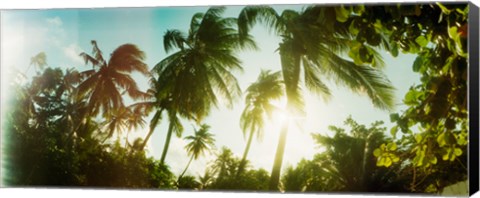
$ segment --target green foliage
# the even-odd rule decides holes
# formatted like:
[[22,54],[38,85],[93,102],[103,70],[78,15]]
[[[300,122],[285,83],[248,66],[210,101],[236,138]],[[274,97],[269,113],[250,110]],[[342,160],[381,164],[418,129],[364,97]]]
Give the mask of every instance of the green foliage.
[[[371,100],[374,106],[380,109],[389,110],[393,109],[393,88],[388,80],[377,66],[382,66],[382,59],[374,49],[364,45],[356,45],[346,27],[337,25],[347,20],[352,8],[338,7],[333,8],[318,6],[309,6],[300,11],[287,9],[279,13],[269,6],[248,6],[241,11],[238,19],[239,31],[246,33],[258,22],[263,23],[271,30],[282,38],[278,48],[287,99],[287,110],[289,114],[304,115],[304,101],[302,93],[302,76],[307,89],[326,98],[330,98],[331,92],[322,79],[330,79],[357,93],[365,93]],[[270,190],[277,190],[280,177],[281,168],[288,130],[288,123],[281,132],[271,176],[272,180]],[[381,41],[381,37],[376,32],[372,38],[368,37],[368,42],[376,43]],[[343,58],[344,54],[351,47],[353,51],[350,55],[360,54],[357,56],[351,56],[354,61]],[[357,12],[362,12],[362,8],[353,10]]]
[[177,136],[181,137],[182,129],[179,117],[195,121],[199,123],[208,115],[213,107],[218,107],[222,103],[231,108],[234,101],[240,97],[241,91],[236,78],[232,73],[236,71],[242,71],[241,61],[236,54],[237,50],[252,48],[256,50],[256,46],[250,35],[246,34],[240,35],[234,26],[237,19],[229,17],[221,17],[226,7],[211,7],[204,13],[197,13],[192,17],[187,35],[179,30],[168,30],[163,37],[165,51],[178,50],[166,57],[156,64],[153,69],[156,93],[155,98],[161,103],[154,106],[161,111],[167,109],[170,120],[170,125],[162,154],[161,161],[164,162],[167,154],[173,130],[177,129]]
[[[401,5],[403,6],[391,5],[382,7],[374,6],[365,7],[366,11],[360,14],[351,14],[348,20],[343,22],[344,27],[354,27],[357,41],[365,42],[372,46],[383,48],[390,52],[393,56],[397,56],[399,49],[403,52],[418,55],[412,66],[413,71],[421,75],[421,83],[411,87],[405,96],[403,101],[407,109],[399,113],[392,114],[390,118],[396,125],[391,129],[391,133],[395,138],[398,131],[403,132],[401,139],[393,140],[388,143],[377,148],[376,155],[379,159],[378,166],[389,166],[395,161],[408,163],[422,171],[412,175],[413,179],[411,190],[419,190],[419,182],[414,179],[419,175],[441,171],[449,167],[462,167],[466,151],[468,129],[467,100],[467,55],[466,40],[468,35],[467,30],[468,5],[464,3],[458,3],[445,4],[437,3],[433,4]],[[375,32],[385,39],[381,43],[369,42],[367,37]],[[466,177],[467,169],[458,168],[456,173],[448,173],[449,175],[457,174],[459,180],[451,181],[454,183]],[[402,150],[397,150],[397,154],[392,150],[388,148],[389,144],[398,146]],[[435,184],[437,191],[444,185]],[[432,184],[432,181],[422,183]],[[424,178],[436,179],[427,176]],[[401,157],[398,153],[402,153]]]
[[[180,137],[184,129],[179,117],[200,122],[221,99],[231,106],[240,95],[240,89],[232,71],[242,71],[240,59],[235,54],[236,49],[257,48],[248,32],[258,20],[283,38],[278,49],[281,58],[284,87],[280,86],[279,73],[262,73],[270,82],[248,87],[246,114],[242,115],[241,128],[261,136],[262,119],[273,110],[268,100],[280,97],[284,88],[288,99],[289,110],[303,111],[302,85],[326,98],[332,93],[321,78],[325,77],[358,92],[366,93],[377,108],[393,110],[393,87],[381,72],[382,60],[376,49],[384,49],[396,57],[400,52],[418,55],[410,68],[421,76],[420,84],[412,86],[402,99],[406,109],[389,115],[393,126],[389,131],[393,138],[387,138],[381,122],[375,122],[369,127],[359,124],[350,118],[345,121],[347,129],[331,126],[333,137],[316,134],[312,137],[326,150],[310,160],[304,160],[284,171],[281,187],[286,191],[428,192],[440,192],[444,187],[467,179],[468,114],[467,99],[468,56],[467,52],[468,8],[466,3],[369,6],[360,5],[338,6],[333,9],[311,5],[300,11],[286,10],[279,14],[269,6],[247,6],[237,19],[220,17],[225,8],[215,7],[192,17],[188,34],[170,29],[164,36],[165,51],[178,50],[155,65],[150,91],[142,93],[130,75],[133,70],[149,76],[147,68],[143,61],[146,55],[133,44],[125,44],[115,50],[108,61],[104,59],[96,42],[92,41],[93,55],[81,54],[87,64],[91,62],[93,69],[81,72],[71,69],[65,71],[49,68],[45,53],[41,53],[31,58],[31,65],[36,67],[37,76],[25,84],[15,84],[7,113],[2,116],[4,137],[7,143],[2,151],[5,155],[5,183],[9,186],[71,186],[178,189],[233,190],[262,191],[276,189],[283,153],[279,151],[271,177],[266,170],[250,168],[246,159],[247,148],[242,161],[226,148],[222,149],[203,176],[197,178],[181,174],[177,181],[164,161],[172,133]],[[143,149],[165,111],[170,122],[165,147],[160,161],[147,157]],[[127,141],[123,147],[119,141],[101,142],[117,132],[145,125],[143,117],[156,109],[146,140],[138,139],[131,145]],[[194,160],[213,145],[213,135],[203,126],[194,136],[186,137],[192,142],[185,147]],[[124,95],[145,101],[129,106],[124,106]]]
[[[82,113],[83,106],[72,98],[73,92],[66,89],[66,82],[69,82],[69,74],[75,74],[75,70],[68,70],[64,73],[61,69],[46,68],[42,73],[34,77],[31,83],[13,85],[10,101],[11,105],[5,116],[3,128],[6,145],[4,149],[6,163],[4,169],[7,173],[4,179],[7,186],[75,186],[98,187],[159,188],[174,188],[174,176],[170,171],[168,167],[151,158],[146,157],[145,153],[135,149],[135,144],[131,147],[122,147],[118,141],[111,144],[101,142],[96,131],[101,130],[99,123]],[[83,119],[83,122],[76,122]]]
[[263,169],[251,169],[248,165],[248,159],[243,171],[238,174],[238,169],[242,163],[241,159],[233,155],[230,149],[223,147],[220,153],[217,154],[217,159],[214,160],[210,167],[209,166],[202,180],[206,180],[207,176],[211,178],[209,183],[204,189],[213,190],[235,190],[258,191],[264,191],[268,190],[268,182],[270,181],[270,177],[267,171]]
[[280,99],[284,94],[284,87],[281,78],[281,72],[272,72],[268,70],[262,70],[258,77],[256,82],[252,83],[246,90],[245,103],[245,107],[240,118],[240,126],[242,129],[244,137],[248,137],[241,164],[238,171],[240,173],[243,169],[246,163],[247,157],[254,135],[256,135],[257,140],[262,140],[264,127],[266,121],[271,118],[275,110],[281,110],[270,102]]
[[[375,156],[379,152],[375,148],[382,145],[389,150],[396,150],[394,145],[385,146],[384,142],[389,141],[384,135],[386,128],[382,127],[383,122],[375,122],[368,128],[364,125],[359,124],[349,117],[344,123],[349,129],[330,126],[330,130],[335,132],[334,136],[330,137],[319,134],[313,134],[313,137],[321,147],[327,149],[322,153],[316,154],[312,160],[303,160],[297,164],[295,168],[288,167],[282,179],[283,185],[285,191],[299,191],[303,192],[316,191],[331,191],[364,192],[374,192],[387,191],[391,192],[406,191],[402,186],[402,176],[396,174],[400,172],[399,166],[390,166],[389,169],[382,167],[377,167],[375,161],[379,162]],[[355,164],[355,168],[351,167]]]
[[384,144],[380,145],[380,148],[375,149],[373,153],[376,158],[377,156],[377,161],[376,165],[379,166],[391,167],[392,163],[398,162],[401,159],[396,155],[395,155],[394,151],[396,151],[397,147],[395,143],[387,143],[389,144]]
[[178,189],[198,189],[200,187],[200,183],[197,181],[196,180],[194,176],[187,175],[179,178],[177,182]]

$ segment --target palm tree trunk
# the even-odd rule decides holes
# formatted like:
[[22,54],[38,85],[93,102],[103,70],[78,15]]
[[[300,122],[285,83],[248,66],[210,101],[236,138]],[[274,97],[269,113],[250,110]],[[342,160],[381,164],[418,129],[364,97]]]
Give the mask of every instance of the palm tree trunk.
[[286,138],[288,133],[289,123],[287,120],[282,127],[276,152],[274,163],[272,170],[269,187],[269,190],[274,191],[279,191],[278,187],[280,175],[281,165],[282,167],[283,157],[284,153],[286,144]]
[[167,154],[170,142],[173,131],[173,127],[174,123],[172,120],[169,125],[168,132],[167,131],[167,136],[164,147],[161,158],[161,162],[159,163],[164,164],[165,158],[166,158],[166,154]]
[[192,155],[186,167],[182,173],[180,175],[177,180],[177,183],[179,181],[182,176],[183,178],[183,176],[187,170],[189,166],[193,160],[194,159],[193,155]]
[[[293,113],[292,108],[302,108],[296,105],[296,98],[298,98],[298,86],[300,74],[300,55],[291,50],[295,47],[290,43],[284,43],[286,42],[280,44],[279,51],[281,60],[282,72],[284,80],[286,92],[287,100],[287,113]],[[270,180],[269,190],[274,191],[279,191],[278,187],[283,159],[286,143],[286,138],[288,133],[290,121],[288,118],[282,127],[280,135],[273,167]]]
[[150,138],[154,131],[156,126],[157,126],[159,119],[160,121],[161,112],[162,114],[162,109],[156,112],[154,116],[150,122],[150,127],[149,132],[145,138],[140,148],[142,151],[146,145],[146,144]]
[[244,152],[241,162],[239,166],[239,168],[237,172],[237,178],[238,178],[240,174],[243,170],[245,165],[246,165],[246,158],[248,154],[251,144],[251,143],[253,139],[254,132],[252,129],[249,135],[248,141],[245,149]]
[[150,138],[153,133],[153,130],[155,129],[151,128],[150,129],[142,144],[140,148],[140,150],[143,150],[146,145],[146,144]]

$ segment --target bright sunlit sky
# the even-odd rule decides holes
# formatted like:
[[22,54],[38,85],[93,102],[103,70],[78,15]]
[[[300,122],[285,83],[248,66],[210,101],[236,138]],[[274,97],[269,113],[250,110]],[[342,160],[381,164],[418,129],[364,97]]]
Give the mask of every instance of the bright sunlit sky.
[[[54,67],[69,68],[73,67],[81,71],[91,68],[90,64],[87,67],[78,55],[82,52],[91,53],[90,41],[95,39],[106,57],[117,47],[126,43],[135,44],[148,55],[145,61],[151,68],[167,55],[163,48],[163,35],[167,29],[178,29],[187,33],[192,15],[197,12],[205,12],[209,7],[161,7],[152,8],[67,9],[45,10],[12,10],[2,11],[1,20],[1,39],[2,109],[4,109],[4,96],[8,96],[7,85],[11,82],[14,71],[25,72],[30,62],[30,58],[42,51],[46,53],[48,66]],[[353,93],[341,86],[336,86],[333,82],[329,82],[333,97],[327,104],[318,96],[305,94],[307,118],[302,123],[303,131],[293,127],[289,132],[283,167],[296,164],[302,158],[311,159],[315,153],[321,151],[314,143],[310,135],[312,132],[328,134],[328,125],[343,126],[343,121],[350,115],[359,123],[368,125],[377,120],[383,120],[390,128],[389,112],[376,110],[366,96]],[[276,71],[280,69],[280,57],[276,51],[280,39],[266,30],[263,26],[258,25],[253,29],[252,34],[260,47],[260,51],[246,51],[237,53],[243,62],[244,73],[235,73],[243,91],[256,79],[262,68]],[[218,150],[223,146],[230,148],[240,158],[247,143],[239,126],[239,119],[244,106],[243,97],[235,103],[233,110],[222,107],[213,109],[209,117],[205,119],[204,123],[211,125],[211,132],[215,134],[216,146]],[[396,104],[400,103],[409,87],[419,81],[419,77],[411,71],[414,55],[400,55],[395,58],[381,51],[386,65],[384,71],[396,89]],[[277,144],[280,124],[276,122],[266,127],[263,141],[253,141],[248,158],[255,168],[263,168],[270,172],[272,166]],[[186,142],[173,136],[166,160],[175,174],[179,174],[188,162],[187,154],[184,148]],[[159,160],[164,144],[168,122],[165,118],[155,131],[148,144],[148,153]],[[213,154],[200,158],[192,163],[187,174],[198,175],[203,174],[205,164],[214,158]],[[237,16],[243,6],[228,6],[223,16]],[[193,134],[192,122],[184,120],[184,137]],[[148,128],[130,132],[129,139],[145,136]],[[143,91],[148,88],[146,78],[134,75]],[[298,5],[274,6],[279,12],[286,8],[299,10],[304,6]],[[32,67],[26,75],[31,76],[35,73]],[[406,107],[397,105],[396,112]],[[151,116],[145,120],[150,121]]]

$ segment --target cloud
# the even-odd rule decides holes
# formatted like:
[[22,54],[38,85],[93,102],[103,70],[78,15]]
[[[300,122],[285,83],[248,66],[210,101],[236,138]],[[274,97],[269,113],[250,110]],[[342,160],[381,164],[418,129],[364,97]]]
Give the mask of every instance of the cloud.
[[84,51],[84,50],[80,48],[78,44],[74,43],[71,43],[71,44],[65,47],[63,47],[63,52],[65,56],[69,58],[72,62],[79,64],[83,64],[84,63],[83,59],[79,56],[80,53]]
[[57,16],[52,18],[47,18],[46,20],[48,24],[56,26],[62,26],[63,23],[61,19]]

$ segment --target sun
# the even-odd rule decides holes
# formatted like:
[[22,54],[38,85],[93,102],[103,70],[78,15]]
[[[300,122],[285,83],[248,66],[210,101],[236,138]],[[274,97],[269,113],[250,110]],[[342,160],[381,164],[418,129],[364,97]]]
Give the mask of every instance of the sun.
[[272,118],[272,124],[277,125],[283,124],[284,123],[288,121],[289,121],[289,116],[287,112],[283,109],[277,109],[273,111]]
[[280,98],[282,99],[272,101],[270,102],[274,109],[272,113],[271,123],[274,125],[280,125],[284,123],[289,120],[290,117],[286,109],[286,98],[284,97]]

